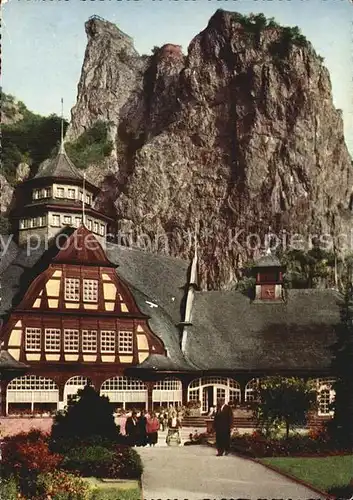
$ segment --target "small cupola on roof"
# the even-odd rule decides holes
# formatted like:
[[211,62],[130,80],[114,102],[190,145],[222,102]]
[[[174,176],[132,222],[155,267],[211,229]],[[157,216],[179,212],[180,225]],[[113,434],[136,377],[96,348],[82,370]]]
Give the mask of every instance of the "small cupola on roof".
[[272,254],[269,249],[266,254],[259,258],[255,263],[253,270],[256,281],[255,288],[255,301],[283,301],[283,275],[285,268],[276,256]]

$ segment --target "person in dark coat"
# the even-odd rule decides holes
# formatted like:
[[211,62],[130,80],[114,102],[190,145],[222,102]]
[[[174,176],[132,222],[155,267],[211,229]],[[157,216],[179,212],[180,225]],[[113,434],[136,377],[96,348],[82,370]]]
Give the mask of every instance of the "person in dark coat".
[[137,415],[136,411],[133,411],[130,417],[127,418],[125,426],[125,432],[128,437],[129,442],[130,446],[134,446],[137,444],[138,434],[138,422]]
[[231,430],[233,422],[233,414],[232,410],[228,404],[226,404],[224,399],[219,399],[217,402],[217,409],[214,418],[214,427],[216,435],[217,456],[222,456],[225,452],[226,456],[230,450],[230,440]]
[[137,431],[138,435],[137,440],[137,445],[140,446],[146,446],[148,441],[147,436],[147,432],[146,428],[147,422],[146,411],[142,410],[138,419],[138,427]]

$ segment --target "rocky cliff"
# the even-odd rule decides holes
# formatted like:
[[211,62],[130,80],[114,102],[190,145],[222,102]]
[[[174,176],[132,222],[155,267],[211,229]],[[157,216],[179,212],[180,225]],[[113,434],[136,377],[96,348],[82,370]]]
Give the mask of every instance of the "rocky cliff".
[[152,251],[163,251],[189,258],[192,252],[188,235],[198,226],[201,282],[203,288],[231,287],[237,277],[235,270],[252,254],[251,247],[264,243],[264,236],[268,229],[280,236],[287,230],[287,241],[296,232],[306,238],[309,233],[337,235],[348,230],[352,222],[349,207],[353,178],[350,158],[344,141],[342,115],[333,105],[329,73],[311,45],[294,30],[283,28],[260,17],[246,19],[238,14],[219,10],[213,15],[206,28],[191,41],[186,56],[179,46],[169,44],[155,51],[152,56],[139,56],[134,49],[132,40],[109,22],[94,17],[85,24],[88,42],[68,137],[73,139],[98,119],[107,121],[116,147],[110,161],[116,167],[104,178],[99,206],[116,213],[120,232],[133,231],[133,241],[139,234]]

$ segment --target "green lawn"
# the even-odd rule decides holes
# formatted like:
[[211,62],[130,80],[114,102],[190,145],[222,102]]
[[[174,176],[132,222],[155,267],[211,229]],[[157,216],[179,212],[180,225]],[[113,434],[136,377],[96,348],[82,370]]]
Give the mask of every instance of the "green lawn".
[[141,500],[141,491],[138,480],[134,480],[104,481],[93,477],[85,479],[90,483],[90,485],[94,487],[94,491],[92,495],[91,500]]
[[353,477],[353,455],[347,455],[345,456],[317,457],[313,458],[289,458],[285,457],[277,458],[264,458],[260,460],[261,463],[272,465],[296,477],[317,488],[328,492],[346,488],[349,484]]

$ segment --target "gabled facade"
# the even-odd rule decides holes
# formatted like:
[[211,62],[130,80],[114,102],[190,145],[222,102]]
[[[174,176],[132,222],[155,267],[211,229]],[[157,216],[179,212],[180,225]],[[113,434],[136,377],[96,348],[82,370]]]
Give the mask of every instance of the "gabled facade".
[[[1,414],[27,410],[30,414],[37,410],[53,411],[64,407],[80,388],[89,383],[109,398],[114,407],[151,409],[155,405],[180,404],[199,401],[204,415],[220,396],[239,406],[253,401],[255,388],[261,378],[267,375],[299,376],[316,381],[319,397],[319,416],[329,417],[333,393],[330,373],[331,347],[335,341],[335,326],[340,320],[340,296],[335,290],[286,290],[283,285],[283,267],[276,257],[268,254],[260,258],[254,267],[255,287],[250,298],[237,291],[201,291],[198,286],[198,260],[196,240],[191,267],[188,262],[104,242],[109,218],[91,208],[98,189],[89,183],[84,184],[82,177],[67,156],[63,144],[56,159],[44,162],[37,175],[20,187],[19,207],[11,214],[20,245],[33,236],[43,244],[28,254],[28,248],[10,248],[0,264],[1,293],[0,315],[5,321],[1,331],[3,368],[6,373],[1,380]],[[22,221],[31,219],[40,220],[39,227]]]
[[29,365],[31,374],[44,376],[57,383],[59,390],[63,396],[65,385],[72,376],[89,377],[92,383],[99,386],[110,377],[123,374],[125,368],[141,363],[151,354],[165,355],[165,349],[162,341],[152,333],[147,323],[148,317],[139,310],[133,297],[125,283],[121,280],[116,272],[115,265],[108,261],[98,241],[85,227],[81,226],[68,240],[65,249],[60,250],[47,269],[33,281],[18,305],[12,312],[2,332],[4,349],[16,360]]

